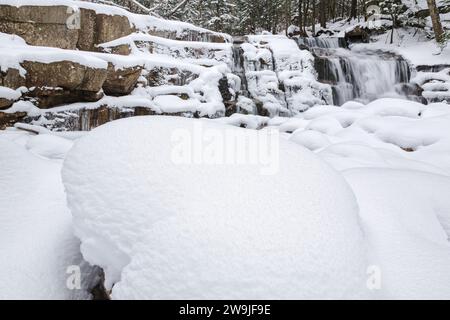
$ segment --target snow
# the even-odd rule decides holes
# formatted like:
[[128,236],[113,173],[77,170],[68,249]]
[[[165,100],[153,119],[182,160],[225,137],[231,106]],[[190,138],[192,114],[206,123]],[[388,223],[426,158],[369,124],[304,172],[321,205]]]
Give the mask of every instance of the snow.
[[[79,241],[73,236],[72,229],[71,215],[66,205],[66,201],[60,174],[62,163],[61,159],[71,146],[73,142],[50,135],[36,136],[14,130],[0,132],[0,181],[4,188],[0,196],[0,255],[0,299],[88,299],[90,296],[86,290],[92,280],[94,274],[82,259],[79,250]],[[78,290],[69,290],[65,283],[70,275],[66,272],[70,266],[80,266],[82,287]]]
[[96,58],[94,55],[88,54],[74,50],[65,50],[56,48],[33,46],[29,46],[24,43],[20,37],[0,33],[0,49],[2,52],[0,63],[1,72],[6,72],[9,68],[18,69],[23,77],[27,73],[20,64],[25,61],[33,61],[43,63],[48,63],[64,61],[71,61],[88,67],[100,69],[107,69],[107,63],[103,60]]
[[1,111],[5,113],[26,112],[29,116],[37,116],[41,114],[42,110],[35,106],[32,102],[28,101],[19,101],[14,103],[11,107],[5,110]]
[[[331,86],[317,82],[317,76],[314,67],[314,56],[307,50],[300,50],[296,42],[284,36],[276,35],[248,36],[249,43],[241,46],[244,51],[246,75],[250,93],[262,102],[264,107],[268,110],[271,116],[280,115],[295,115],[313,106],[332,102]],[[279,90],[280,83],[285,88],[285,92]]]
[[[109,63],[117,70],[132,67],[144,68],[138,85],[129,96],[103,98],[96,102],[68,104],[47,110],[38,109],[29,101],[18,101],[2,113],[27,112],[34,121],[0,132],[0,182],[5,188],[0,209],[0,299],[87,299],[98,272],[88,267],[79,250],[88,262],[103,267],[106,273],[106,284],[114,299],[264,299],[331,298],[450,299],[450,231],[450,104],[432,102],[450,100],[450,47],[440,51],[429,38],[430,20],[426,19],[427,29],[398,28],[392,45],[386,33],[372,37],[373,43],[351,45],[350,51],[337,48],[356,59],[362,54],[394,53],[403,56],[412,67],[442,65],[442,72],[413,72],[411,83],[421,86],[428,105],[392,98],[379,98],[371,102],[348,101],[340,107],[332,106],[330,85],[318,83],[312,53],[299,49],[295,41],[282,35],[247,36],[249,42],[241,44],[244,71],[251,99],[241,93],[235,101],[239,114],[208,121],[155,116],[113,122],[89,133],[49,131],[59,125],[54,113],[76,118],[78,110],[105,107],[127,109],[146,107],[158,114],[182,114],[188,117],[223,117],[225,108],[218,86],[220,79],[227,79],[233,96],[242,89],[239,78],[231,73],[233,66],[232,37],[180,22],[133,14],[117,7],[72,0],[0,0],[0,5],[67,5],[74,9],[87,8],[99,13],[126,16],[138,32],[102,45],[106,49],[125,43],[131,46],[131,56],[31,46],[18,36],[0,33],[0,72],[14,67],[25,77],[22,61],[53,62],[69,60],[88,67],[106,69]],[[242,143],[249,152],[260,146],[265,134],[275,137],[276,157],[260,163],[208,163],[217,154],[211,146],[229,134]],[[174,163],[176,143],[191,138],[192,151],[203,141],[204,153],[189,159],[194,163]],[[68,266],[81,266],[82,290],[69,290],[66,285]],[[381,287],[374,292],[366,287],[368,266],[381,270]],[[0,98],[16,101],[27,88],[11,89],[0,86]],[[362,23],[354,20],[329,25],[341,35]],[[149,86],[154,71],[159,78],[157,86]],[[427,8],[423,0],[414,8],[411,2],[411,11]],[[228,43],[210,43],[212,37],[222,38]],[[238,148],[226,152],[232,158],[240,153]],[[262,106],[265,116],[255,115]],[[383,93],[392,89],[384,83]],[[71,211],[67,208],[65,186]],[[64,159],[63,180],[60,175]],[[384,27],[391,23],[382,19]]]
[[393,45],[387,39],[390,34],[383,34],[378,36],[374,36],[372,40],[374,42],[367,44],[356,44],[351,47],[352,51],[377,50],[396,53],[404,57],[412,66],[449,64],[450,58],[450,47],[445,48],[441,53],[435,41],[430,41],[422,31],[419,31],[415,28],[400,28],[396,30]]
[[450,68],[445,68],[438,72],[418,72],[416,76],[410,81],[422,87],[423,91],[422,96],[430,102],[435,102],[435,100],[446,101],[450,101],[450,78],[449,71],[450,73]]
[[450,295],[450,232],[450,178],[416,171],[375,169],[353,169],[343,173],[356,195],[360,209],[361,222],[369,243],[370,264],[377,266],[382,270],[381,279],[381,294],[387,299],[449,299]]
[[[139,117],[116,121],[96,129],[77,142],[66,158],[62,174],[74,220],[75,232],[82,242],[82,254],[90,263],[102,266],[106,273],[106,285],[111,288],[113,299],[206,299],[362,298],[371,295],[365,286],[366,263],[364,250],[365,242],[358,221],[356,202],[351,191],[343,178],[312,153],[285,140],[281,140],[279,146],[279,163],[270,175],[263,174],[264,164],[215,162],[208,165],[201,162],[179,162],[176,157],[186,138],[193,143],[208,141],[207,147],[232,134],[250,145],[261,143],[259,139],[270,131],[257,132],[223,125],[213,121],[165,117]],[[231,147],[225,156],[236,156],[237,150]],[[261,144],[270,152],[269,140]]]
[[19,90],[15,90],[5,87],[0,86],[0,98],[6,99],[11,101],[18,100],[21,96],[21,91]]

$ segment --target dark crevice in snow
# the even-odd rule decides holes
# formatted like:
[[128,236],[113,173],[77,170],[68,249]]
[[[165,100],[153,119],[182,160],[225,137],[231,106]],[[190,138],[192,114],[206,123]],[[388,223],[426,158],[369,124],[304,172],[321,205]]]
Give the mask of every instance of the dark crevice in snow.
[[103,269],[96,267],[96,269],[99,274],[98,276],[99,278],[95,286],[93,286],[90,290],[90,292],[92,296],[92,300],[110,300],[110,292],[106,289],[104,285],[105,281],[105,275]]

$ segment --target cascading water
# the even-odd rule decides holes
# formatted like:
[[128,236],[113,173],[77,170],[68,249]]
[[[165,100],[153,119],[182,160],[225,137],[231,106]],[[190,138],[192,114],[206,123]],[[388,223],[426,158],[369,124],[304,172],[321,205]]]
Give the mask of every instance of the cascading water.
[[233,60],[234,64],[233,67],[232,72],[240,78],[241,82],[241,86],[239,94],[248,97],[249,95],[248,90],[248,86],[246,77],[245,73],[244,62],[243,50],[240,45],[246,41],[241,37],[237,37],[233,39],[233,48],[232,46],[233,54]]
[[371,51],[360,51],[356,52],[348,49],[345,39],[329,37],[331,38],[298,38],[299,47],[307,48],[312,51],[315,57],[315,66],[318,73],[318,77],[319,81],[332,85],[333,89],[333,99],[335,105],[341,105],[350,100],[359,100],[364,102],[368,102],[384,96],[400,96],[409,98],[404,90],[405,84],[409,82],[411,76],[411,72],[408,63],[403,59],[393,54]]

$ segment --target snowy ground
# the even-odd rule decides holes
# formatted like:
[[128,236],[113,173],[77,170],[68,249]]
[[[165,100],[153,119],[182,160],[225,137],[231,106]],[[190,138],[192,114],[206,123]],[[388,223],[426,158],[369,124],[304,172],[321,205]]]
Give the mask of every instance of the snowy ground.
[[[342,107],[318,106],[295,118],[272,118],[238,115],[225,119],[203,121],[211,140],[230,128],[216,122],[255,127],[266,125],[281,132],[279,148],[279,166],[274,176],[261,175],[261,165],[235,164],[229,165],[172,163],[173,131],[188,137],[199,120],[147,117],[117,121],[95,130],[80,140],[80,134],[51,134],[43,130],[37,135],[13,129],[0,133],[1,165],[0,179],[5,187],[0,211],[1,229],[0,298],[90,298],[86,290],[67,290],[67,267],[80,264],[83,271],[89,271],[81,261],[78,240],[73,236],[72,223],[61,180],[62,161],[71,149],[64,171],[64,178],[75,223],[76,234],[81,240],[84,259],[104,267],[113,298],[296,298],[450,298],[450,177],[450,111],[445,104],[423,105],[402,100],[382,99],[365,106],[357,103],[348,103]],[[239,137],[250,144],[256,141],[251,129],[236,129]],[[84,288],[92,280],[83,274]]]
[[[237,114],[215,120],[197,120],[149,117],[117,121],[88,133],[55,133],[39,127],[20,125],[22,129],[38,130],[39,134],[13,128],[0,132],[0,183],[3,187],[0,197],[0,299],[88,299],[98,275],[86,261],[104,268],[107,287],[114,299],[133,298],[253,298],[292,299],[297,298],[450,299],[450,107],[442,102],[426,105],[404,100],[380,99],[365,105],[351,101],[340,107],[324,105],[329,87],[315,80],[311,53],[301,50],[285,36],[250,36],[250,43],[243,45],[249,91],[258,97],[273,117]],[[7,51],[1,63],[2,70],[18,66],[26,58],[50,62],[66,59],[101,68],[112,62],[119,66],[142,64],[147,72],[160,66],[194,74],[199,77],[184,86],[162,83],[159,87],[147,86],[144,79],[131,95],[123,97],[105,97],[98,102],[68,105],[51,109],[59,111],[106,105],[124,107],[145,106],[159,112],[197,112],[212,116],[223,113],[224,105],[217,84],[225,75],[238,91],[239,79],[232,75],[232,44],[211,44],[170,40],[136,33],[105,45],[129,43],[133,49],[130,57],[28,46],[21,38],[0,33],[0,46]],[[437,55],[438,48],[424,33],[411,28],[396,30],[393,44],[387,44],[388,33],[375,37],[373,43],[351,46],[352,51],[372,49],[398,52],[414,66],[449,64],[450,48]],[[191,31],[210,32],[187,24],[133,15],[115,8],[114,13],[128,16],[140,31],[163,30],[181,34]],[[173,143],[197,135],[201,140],[221,146],[218,151],[207,147],[204,154],[196,157],[194,141],[187,142],[191,163],[175,163]],[[450,86],[448,69],[436,73],[417,73],[413,81],[432,91],[446,91]],[[244,144],[244,150],[262,151],[252,163],[236,159],[238,152],[218,142],[228,132]],[[29,102],[19,101],[6,112],[27,111],[31,115],[44,113]],[[260,140],[254,129],[276,129],[276,140]],[[21,92],[0,87],[0,96],[16,100]],[[155,55],[135,46],[137,40],[152,43]],[[239,107],[253,111],[254,102],[241,96]],[[231,163],[213,163],[217,152],[232,159]],[[359,22],[354,22],[329,27],[344,32]],[[76,2],[103,12],[103,6]],[[69,0],[45,1],[49,4],[67,4]],[[21,4],[44,3],[37,0],[20,0]],[[200,123],[208,130],[198,132],[195,125]],[[72,282],[79,269],[80,283]],[[173,94],[185,94],[190,98],[185,100]],[[290,96],[280,91],[280,81]],[[288,113],[292,118],[274,116]],[[180,47],[190,49],[180,54]],[[429,77],[438,81],[427,83]]]
[[[84,262],[79,251],[79,242],[73,234],[71,213],[67,207],[60,172],[65,153],[72,147],[72,141],[49,134],[35,135],[9,130],[0,134],[0,179],[2,187],[0,213],[0,272],[0,299],[83,299],[90,298],[85,286],[91,281],[90,270]],[[82,274],[82,287],[70,291],[66,285],[71,266],[78,266]]]

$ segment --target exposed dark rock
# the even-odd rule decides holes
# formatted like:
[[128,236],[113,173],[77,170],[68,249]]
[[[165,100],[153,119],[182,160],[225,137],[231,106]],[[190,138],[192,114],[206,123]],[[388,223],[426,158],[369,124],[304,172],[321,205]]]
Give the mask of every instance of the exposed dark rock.
[[416,67],[416,70],[420,72],[439,72],[445,69],[450,68],[450,65],[444,64],[441,64],[437,65],[420,65]]
[[6,109],[10,107],[14,102],[15,101],[4,98],[0,98],[0,110],[2,109]]
[[353,29],[345,34],[345,38],[347,42],[352,43],[356,43],[361,42],[365,43],[369,42],[370,38],[370,36],[368,32],[363,28],[362,29],[359,25]]
[[145,76],[148,82],[148,85],[154,87],[162,85],[173,85],[182,86],[188,84],[192,81],[198,78],[198,74],[193,73],[189,71],[183,70],[176,68],[159,67],[155,67],[147,72]]
[[26,85],[26,78],[21,76],[19,70],[10,68],[5,72],[0,72],[0,85],[6,87],[13,89],[16,89]]
[[16,123],[20,121],[24,118],[25,118],[27,114],[25,112],[21,112],[11,113],[0,112],[0,130],[4,130],[6,127],[10,127],[14,125]]
[[102,91],[97,92],[81,90],[69,90],[61,88],[37,87],[27,93],[26,97],[30,97],[34,98],[35,103],[39,108],[44,109],[51,108],[55,106],[77,102],[83,101],[86,102],[94,102],[100,100],[104,96]]
[[104,82],[103,87],[104,92],[109,95],[126,95],[130,93],[136,85],[142,71],[142,67],[138,66],[116,70],[114,65],[109,62],[108,67],[106,81]]

